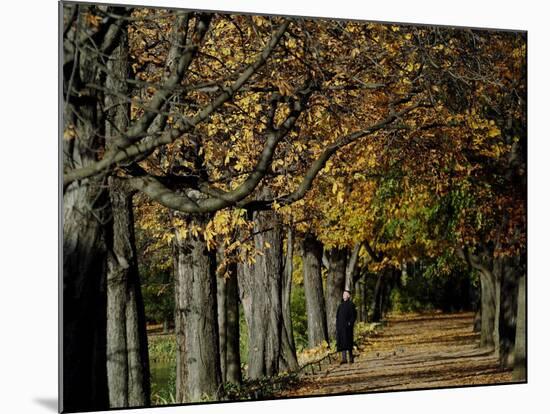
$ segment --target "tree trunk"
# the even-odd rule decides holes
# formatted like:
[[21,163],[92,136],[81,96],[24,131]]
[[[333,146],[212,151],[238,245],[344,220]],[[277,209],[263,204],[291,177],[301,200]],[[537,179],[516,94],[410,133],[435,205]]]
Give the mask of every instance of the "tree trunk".
[[[218,297],[218,318],[220,345],[220,362],[221,366],[222,382],[227,382],[238,384],[242,382],[240,354],[240,337],[239,314],[237,274],[237,267],[235,263],[229,263],[227,267],[227,277],[217,277]],[[223,248],[218,251],[220,255],[219,261],[223,259]]]
[[282,312],[283,316],[282,339],[282,348],[281,369],[289,371],[294,371],[298,369],[299,365],[297,360],[295,343],[292,325],[291,310],[291,297],[292,283],[293,267],[294,245],[294,232],[291,226],[287,229],[286,252],[283,274],[282,289]]
[[[176,229],[175,238],[175,305],[175,328],[177,348],[176,357],[176,401],[180,403],[185,402],[195,402],[205,398],[219,399],[221,380],[221,375],[219,351],[219,338],[217,314],[217,306],[215,253],[208,251],[204,238],[200,234],[196,235],[188,234],[186,238],[182,237],[182,233]],[[204,218],[196,216],[191,219],[197,225],[204,229],[206,222]]]
[[[62,411],[86,411],[103,410],[109,407],[106,366],[106,244],[104,226],[110,214],[110,205],[104,179],[97,177],[73,182],[63,190],[63,292],[61,300],[61,309],[63,320],[61,327],[61,359],[62,381],[60,400]],[[63,66],[63,90],[64,96],[63,109],[63,169],[85,167],[96,160],[97,150],[102,147],[101,131],[97,108],[98,97],[93,90],[88,97],[77,102],[68,89],[80,88],[83,84],[96,81],[97,72],[91,63],[95,58],[85,48],[73,57],[73,62]],[[67,42],[75,44],[85,35],[84,18],[67,33]],[[83,14],[88,6],[80,5]]]
[[63,318],[61,329],[62,368],[61,409],[65,411],[94,411],[104,410],[109,407],[106,366],[106,277],[106,252],[105,237],[101,220],[106,219],[107,209],[93,211],[93,205],[106,205],[105,191],[101,190],[96,180],[86,180],[79,183],[75,182],[68,187],[63,200],[63,293],[61,307]]
[[526,381],[527,377],[526,332],[526,317],[527,313],[526,304],[526,276],[524,272],[520,277],[518,281],[517,317],[514,356],[514,364],[513,377],[514,381]]
[[226,349],[225,381],[231,383],[238,384],[242,382],[240,351],[240,338],[239,297],[237,275],[237,265],[232,263],[229,267],[229,278],[225,280],[226,304],[226,332],[225,339]]
[[327,271],[326,295],[327,321],[328,335],[330,340],[336,340],[336,311],[342,299],[343,290],[345,289],[347,249],[342,249],[334,248],[327,251],[328,270]]
[[226,279],[223,277],[217,277],[217,310],[219,334],[219,346],[221,379],[224,384],[226,380],[227,346],[226,335],[227,337],[227,303],[226,296],[227,298]]
[[364,275],[359,279],[358,284],[359,306],[359,321],[363,322],[367,322],[367,313],[366,300],[367,300],[366,275]]
[[308,345],[310,348],[315,347],[323,342],[328,340],[325,307],[323,291],[321,268],[322,254],[322,245],[311,234],[307,234],[304,239],[303,244],[303,259],[304,281],[307,314],[308,330]]
[[112,240],[109,247],[108,258],[107,289],[107,370],[110,408],[146,406],[150,403],[149,363],[144,308],[138,273],[134,236],[134,224],[132,208],[132,194],[113,177],[109,181],[109,190],[112,208]]
[[495,349],[495,323],[496,311],[495,284],[493,278],[493,274],[490,272],[485,270],[483,271],[478,271],[481,287],[481,320],[480,343],[480,348],[486,348]]
[[499,274],[500,278],[500,300],[499,325],[499,356],[502,367],[512,368],[514,365],[513,361],[516,333],[516,321],[518,306],[518,274],[521,274],[518,257],[497,259],[502,262]]
[[249,334],[248,369],[248,377],[253,379],[275,375],[279,372],[279,361],[282,356],[281,343],[283,320],[281,295],[282,291],[283,266],[282,259],[283,242],[282,235],[282,226],[275,212],[271,211],[254,212],[254,242],[257,250],[263,251],[264,255],[255,255],[255,263],[238,265],[238,277],[240,294]]
[[[150,405],[150,380],[147,339],[144,309],[138,272],[134,234],[134,220],[132,208],[132,191],[112,176],[109,180],[109,190],[112,212],[112,218],[109,228],[109,242],[107,284],[107,370],[109,393],[109,403],[111,408],[146,406]],[[125,81],[129,76],[127,34],[123,30],[119,37],[119,43],[106,64],[110,71],[106,79],[106,87],[119,95],[107,94],[105,98],[106,116],[105,129],[106,145],[107,149],[128,126],[130,115],[129,104],[121,96],[127,96],[129,92]]]
[[371,307],[372,309],[372,322],[379,322],[382,317],[382,299],[384,287],[384,274],[387,270],[382,270],[378,272],[378,273],[373,295]]
[[356,274],[359,257],[359,252],[361,248],[361,243],[357,243],[351,253],[346,267],[346,276],[345,285],[346,289],[351,291],[353,286],[355,282],[355,274]]

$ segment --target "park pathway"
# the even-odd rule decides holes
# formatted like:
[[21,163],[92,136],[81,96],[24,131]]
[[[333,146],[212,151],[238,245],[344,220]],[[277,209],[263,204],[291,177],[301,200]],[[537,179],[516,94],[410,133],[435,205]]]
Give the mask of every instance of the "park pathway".
[[512,382],[512,370],[502,370],[493,354],[478,347],[479,335],[473,332],[473,313],[440,314],[421,314],[388,317],[386,326],[377,333],[358,344],[358,354],[354,364],[341,365],[335,361],[323,370],[305,378],[296,389],[285,392],[284,396],[318,395],[427,388],[432,388]]

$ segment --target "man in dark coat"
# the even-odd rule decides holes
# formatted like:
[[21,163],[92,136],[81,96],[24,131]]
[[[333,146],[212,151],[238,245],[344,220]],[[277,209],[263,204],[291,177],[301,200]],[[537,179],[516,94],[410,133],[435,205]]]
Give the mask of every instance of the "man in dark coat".
[[349,355],[349,363],[353,363],[354,359],[352,351],[353,347],[353,329],[357,314],[355,306],[351,300],[351,295],[349,290],[344,290],[343,295],[343,299],[337,310],[336,317],[336,329],[337,351],[342,351],[342,359],[341,364],[348,362],[346,355],[346,351]]

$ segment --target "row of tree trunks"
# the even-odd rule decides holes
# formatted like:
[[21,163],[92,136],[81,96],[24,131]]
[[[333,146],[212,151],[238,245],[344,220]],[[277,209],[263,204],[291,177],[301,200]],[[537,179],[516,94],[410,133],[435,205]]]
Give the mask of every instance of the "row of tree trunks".
[[308,336],[308,346],[311,348],[318,346],[324,341],[328,342],[327,325],[321,269],[323,250],[321,243],[311,234],[306,234],[302,243],[303,265],[303,275],[306,301]]
[[[184,239],[176,229],[174,248],[175,260],[175,272],[177,364],[176,397],[178,402],[198,401],[203,398],[220,398],[220,385],[224,382],[241,383],[241,374],[239,344],[239,297],[242,304],[249,334],[248,378],[259,378],[278,374],[281,369],[294,370],[298,368],[290,318],[291,260],[287,262],[287,267],[283,269],[283,227],[275,212],[267,211],[254,213],[254,242],[257,249],[264,253],[256,255],[252,264],[231,264],[227,269],[228,277],[217,279],[215,273],[215,254],[207,250],[206,242],[199,236],[188,235]],[[287,257],[292,256],[293,236],[289,233],[287,244]],[[204,228],[206,221],[193,217],[195,224]],[[286,325],[284,321],[285,313],[289,317]]]
[[514,368],[518,378],[525,379],[525,288],[522,284],[525,279],[525,271],[519,256],[507,257],[498,257],[489,259],[485,256],[467,253],[467,259],[477,271],[479,276],[481,289],[480,311],[481,315],[480,347],[494,350],[500,361],[502,367]]
[[[217,290],[215,253],[208,250],[204,238],[200,235],[187,234],[185,238],[176,228],[174,237],[175,261],[175,330],[177,350],[176,357],[176,401],[181,403],[186,402],[197,402],[204,398],[211,398],[218,399],[220,394],[221,376],[219,345],[219,335],[217,309]],[[192,218],[196,225],[203,227],[206,223],[206,218],[197,216]]]

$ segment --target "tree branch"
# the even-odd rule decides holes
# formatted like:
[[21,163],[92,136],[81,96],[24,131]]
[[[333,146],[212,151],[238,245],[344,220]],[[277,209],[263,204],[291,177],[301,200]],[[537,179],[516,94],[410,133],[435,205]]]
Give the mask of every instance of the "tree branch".
[[290,112],[280,127],[275,130],[270,130],[262,152],[254,169],[240,186],[231,191],[227,192],[202,184],[199,188],[201,193],[210,197],[196,200],[196,203],[191,204],[189,198],[169,189],[158,180],[151,177],[137,177],[130,179],[134,187],[165,206],[172,209],[188,213],[203,213],[214,212],[227,207],[236,205],[252,193],[266,174],[271,163],[277,146],[281,139],[290,132],[304,108],[315,87],[312,83],[308,81],[308,86],[298,92],[299,97],[292,99]]
[[317,159],[311,165],[297,189],[292,193],[270,200],[251,200],[238,206],[253,210],[263,210],[270,209],[275,201],[280,205],[286,205],[291,204],[303,198],[312,186],[315,179],[320,170],[322,170],[331,156],[335,154],[338,150],[364,137],[382,129],[401,117],[406,114],[421,106],[421,103],[416,103],[399,112],[390,114],[387,118],[367,128],[352,133],[342,137],[332,144],[327,147]]
[[73,181],[86,178],[108,170],[112,168],[119,163],[132,159],[142,154],[147,153],[155,148],[172,142],[183,134],[192,130],[197,125],[205,120],[217,109],[234,95],[267,60],[270,55],[289,26],[289,21],[285,20],[273,34],[268,44],[259,55],[255,62],[249,65],[240,75],[233,84],[228,87],[197,114],[192,118],[185,117],[183,121],[183,126],[169,130],[164,133],[158,138],[153,140],[136,142],[125,148],[118,150],[113,156],[105,157],[101,160],[82,168],[68,171],[64,175],[64,188]]

